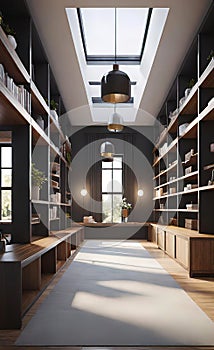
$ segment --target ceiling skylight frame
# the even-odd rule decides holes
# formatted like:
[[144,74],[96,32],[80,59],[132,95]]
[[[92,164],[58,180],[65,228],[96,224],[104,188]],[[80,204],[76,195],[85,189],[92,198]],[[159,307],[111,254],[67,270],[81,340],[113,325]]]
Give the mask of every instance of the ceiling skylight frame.
[[[78,18],[81,37],[84,52],[86,63],[89,65],[100,65],[107,64],[115,62],[115,55],[87,55],[86,41],[85,37],[83,21],[81,12],[81,8],[77,8],[77,16]],[[152,14],[153,8],[148,8],[148,12],[146,22],[143,38],[141,50],[140,55],[116,55],[116,60],[118,64],[133,65],[139,65],[141,61],[143,55],[146,42]]]

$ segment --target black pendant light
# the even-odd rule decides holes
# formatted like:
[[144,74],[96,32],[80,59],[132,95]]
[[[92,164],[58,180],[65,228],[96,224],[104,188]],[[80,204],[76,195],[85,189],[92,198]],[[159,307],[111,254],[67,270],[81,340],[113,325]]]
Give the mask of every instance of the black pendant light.
[[119,70],[119,66],[116,62],[116,7],[115,9],[115,63],[113,66],[113,70],[104,75],[101,81],[101,97],[104,102],[113,103],[121,103],[126,102],[130,99],[131,95],[131,84],[130,79],[127,74]]

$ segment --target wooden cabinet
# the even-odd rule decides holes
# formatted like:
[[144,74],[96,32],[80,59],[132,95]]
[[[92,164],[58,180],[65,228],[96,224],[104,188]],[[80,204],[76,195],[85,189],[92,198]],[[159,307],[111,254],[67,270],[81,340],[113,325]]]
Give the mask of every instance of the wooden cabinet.
[[[149,236],[151,241],[157,244],[157,246],[173,258],[179,263],[186,269],[187,269],[191,277],[200,276],[214,276],[214,236],[206,234],[201,234],[191,230],[179,227],[171,226],[166,226],[154,224],[151,223],[149,228],[150,236]],[[150,235],[152,231],[153,235]]]

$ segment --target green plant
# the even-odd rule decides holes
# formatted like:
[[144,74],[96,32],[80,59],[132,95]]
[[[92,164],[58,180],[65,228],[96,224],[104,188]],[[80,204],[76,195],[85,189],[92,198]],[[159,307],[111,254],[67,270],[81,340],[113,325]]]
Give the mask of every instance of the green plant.
[[123,198],[121,204],[120,202],[120,207],[123,209],[131,209],[132,207],[131,203],[127,202],[127,199],[125,198]]
[[53,99],[51,99],[50,104],[50,105],[51,110],[57,110],[58,106],[58,103]]
[[188,88],[192,88],[195,84],[196,82],[194,78],[191,78],[188,84]]
[[[53,110],[57,110],[58,106],[58,103],[53,99],[51,99],[50,102],[50,109]],[[49,105],[49,101],[46,97],[45,100],[47,104],[48,105]]]
[[32,185],[35,186],[39,186],[37,187],[42,188],[43,183],[44,183],[48,180],[45,176],[44,172],[43,172],[37,168],[36,168],[34,163],[32,163],[31,171],[31,175]]
[[66,154],[66,159],[69,165],[70,165],[71,161],[71,153],[67,151]]
[[214,50],[211,50],[207,58],[208,61],[212,61],[211,60],[214,56]]
[[7,24],[2,21],[2,27],[4,31],[7,35],[12,35],[13,37],[16,33],[15,31],[11,26],[10,28],[9,24]]

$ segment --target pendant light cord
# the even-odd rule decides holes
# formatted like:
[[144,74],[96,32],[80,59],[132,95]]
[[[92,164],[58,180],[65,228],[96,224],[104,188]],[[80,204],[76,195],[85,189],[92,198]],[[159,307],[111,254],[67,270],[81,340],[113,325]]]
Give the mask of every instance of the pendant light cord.
[[117,31],[116,16],[116,7],[115,9],[115,65],[117,63],[116,60],[117,45],[117,37],[116,39]]

